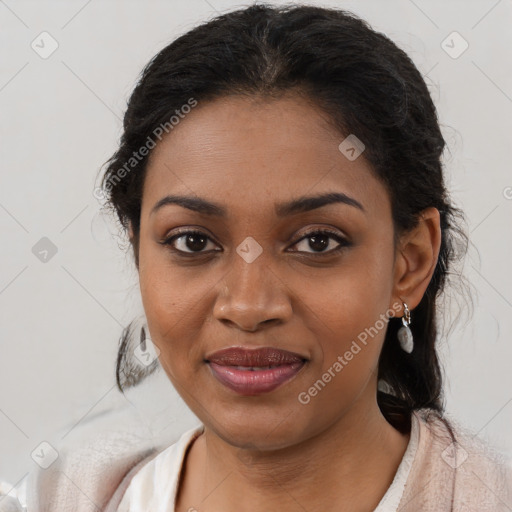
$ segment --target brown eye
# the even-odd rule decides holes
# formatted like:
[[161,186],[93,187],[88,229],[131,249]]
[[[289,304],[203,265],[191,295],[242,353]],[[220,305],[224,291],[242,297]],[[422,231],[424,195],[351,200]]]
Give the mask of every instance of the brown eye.
[[170,245],[174,251],[181,253],[185,253],[189,254],[207,252],[205,249],[208,245],[210,238],[203,232],[195,230],[191,230],[187,231],[184,231],[168,238],[162,243],[165,245]]
[[[305,249],[309,248],[313,250],[309,254],[331,254],[351,245],[348,241],[337,233],[325,230],[317,230],[306,234],[297,242],[294,245],[304,244]],[[300,250],[297,252],[309,252],[306,250]]]

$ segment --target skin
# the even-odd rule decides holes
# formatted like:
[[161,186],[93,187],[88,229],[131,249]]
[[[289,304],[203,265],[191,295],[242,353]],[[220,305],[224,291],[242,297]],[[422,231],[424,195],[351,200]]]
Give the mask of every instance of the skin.
[[[191,446],[185,461],[178,492],[177,511],[270,511],[374,510],[391,483],[410,439],[393,428],[381,414],[376,399],[378,360],[386,330],[384,326],[323,389],[306,404],[297,400],[300,393],[308,390],[351,345],[358,335],[398,304],[398,316],[402,316],[404,300],[413,314],[432,277],[440,249],[439,213],[434,207],[424,211],[416,228],[402,237],[399,246],[394,248],[390,198],[363,155],[351,162],[337,148],[344,138],[328,122],[325,114],[304,98],[291,94],[273,100],[231,96],[196,106],[151,153],[143,190],[138,265],[141,293],[151,338],[160,351],[159,360],[172,383],[206,429]],[[205,355],[226,346],[272,346],[302,354],[309,361],[294,378],[271,392],[256,396],[240,396],[217,381],[204,361]],[[276,215],[274,204],[328,192],[341,192],[361,202],[364,210],[340,202],[281,218]],[[228,211],[225,218],[198,213],[172,203],[152,212],[156,203],[169,194],[195,196],[221,204]],[[171,246],[160,243],[181,228],[199,229],[208,237],[206,245],[186,245],[186,236],[174,241],[174,247],[193,255],[190,259],[174,254]],[[330,251],[340,245],[336,239],[325,238],[330,244],[323,252],[304,235],[319,229],[330,229],[351,243],[338,253]],[[247,237],[253,237],[263,252],[250,264],[235,251]]]

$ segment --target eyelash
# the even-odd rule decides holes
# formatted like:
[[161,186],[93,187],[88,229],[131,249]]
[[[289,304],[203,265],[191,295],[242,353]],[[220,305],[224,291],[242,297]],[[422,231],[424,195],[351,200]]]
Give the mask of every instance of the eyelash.
[[[349,241],[342,237],[338,233],[325,229],[317,229],[304,234],[303,236],[292,245],[296,245],[303,240],[314,235],[329,235],[329,238],[335,239],[340,245],[339,247],[330,250],[326,252],[311,252],[297,251],[305,254],[319,256],[330,256],[340,252],[351,245]],[[188,252],[177,249],[173,246],[173,242],[178,239],[188,235],[196,235],[205,237],[209,240],[212,240],[205,233],[199,230],[189,229],[177,233],[167,238],[160,243],[167,246],[177,255],[183,257],[193,257],[196,255],[206,254],[211,251],[206,251]]]

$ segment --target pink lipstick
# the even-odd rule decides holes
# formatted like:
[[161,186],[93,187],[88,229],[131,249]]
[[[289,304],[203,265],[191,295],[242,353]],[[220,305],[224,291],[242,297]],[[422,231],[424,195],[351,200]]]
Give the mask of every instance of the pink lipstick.
[[205,358],[215,378],[230,389],[242,395],[256,395],[269,392],[293,378],[304,365],[307,359],[299,354],[271,347],[267,347],[256,349],[248,349],[240,347],[231,347],[213,353]]

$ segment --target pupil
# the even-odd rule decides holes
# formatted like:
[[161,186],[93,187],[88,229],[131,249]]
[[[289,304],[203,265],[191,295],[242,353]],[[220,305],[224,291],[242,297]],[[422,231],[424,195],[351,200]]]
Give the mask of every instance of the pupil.
[[[314,235],[309,237],[310,240],[310,247],[316,250],[317,250],[321,251],[327,247],[328,247],[328,241],[329,237],[326,235],[320,234],[322,235]],[[324,240],[322,242],[318,241],[320,240]],[[311,243],[312,240],[313,243]]]
[[[190,234],[189,236],[188,234],[186,241],[187,247],[191,250],[195,250],[199,251],[203,249],[204,249],[207,240],[206,237],[198,234]],[[198,243],[194,243],[194,239],[200,240],[200,242]]]

